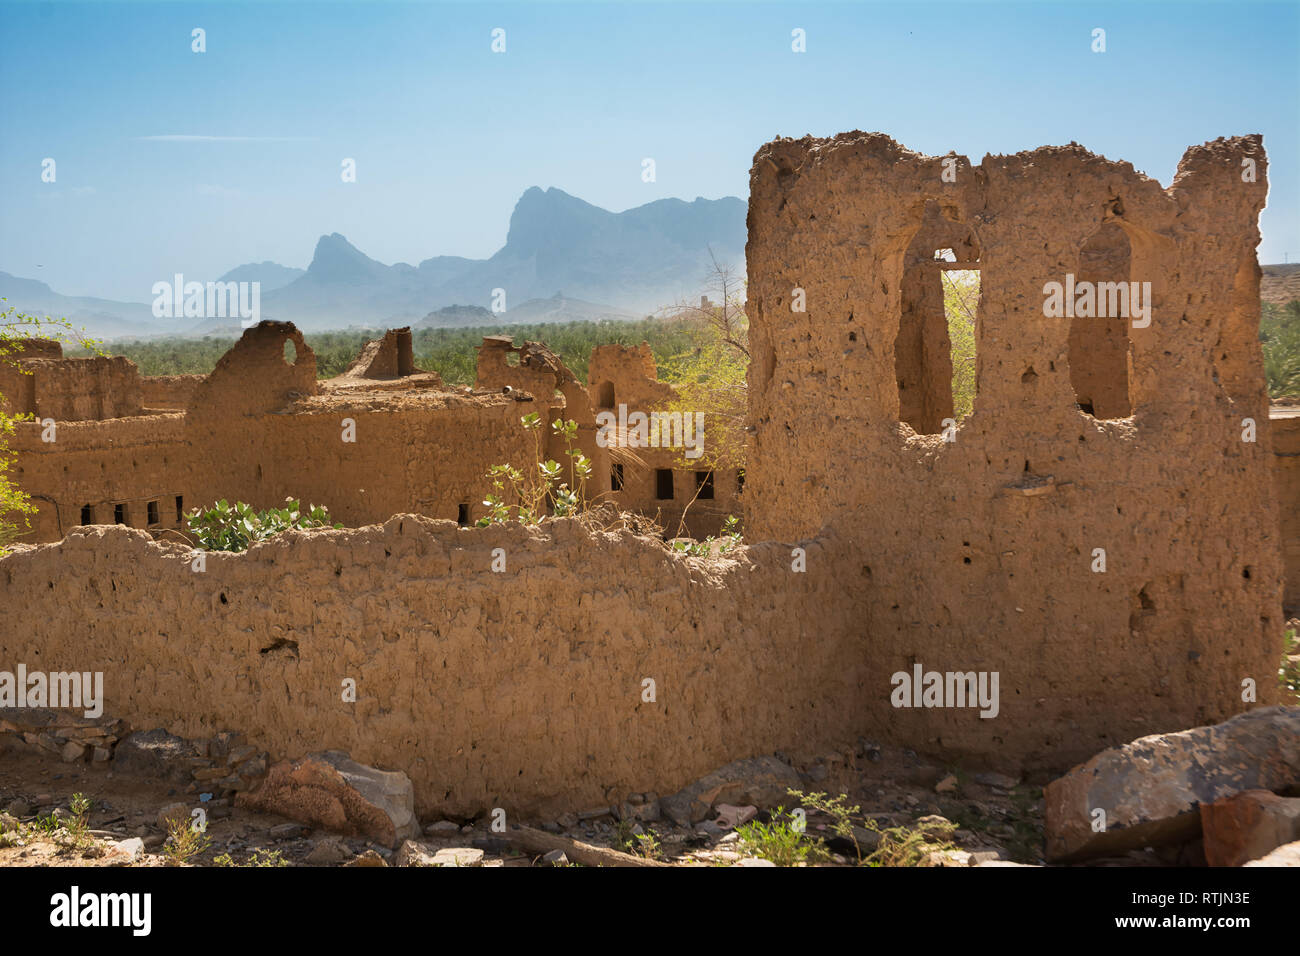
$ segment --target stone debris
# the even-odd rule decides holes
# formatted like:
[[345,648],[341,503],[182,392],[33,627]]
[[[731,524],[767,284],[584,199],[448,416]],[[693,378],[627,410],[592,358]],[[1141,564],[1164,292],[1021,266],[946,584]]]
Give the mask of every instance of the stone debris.
[[116,842],[112,845],[109,855],[109,862],[115,865],[125,865],[139,861],[145,851],[145,845],[143,840],[137,837],[133,837]]
[[1300,867],[1300,840],[1279,847],[1259,859],[1244,863],[1245,867]]
[[239,793],[235,804],[248,809],[277,813],[295,820],[350,835],[364,835],[387,847],[395,848],[405,839],[419,837],[420,827],[414,813],[414,791],[409,777],[401,771],[383,771],[357,763],[340,750],[312,754],[295,761],[283,761],[271,767],[266,777],[256,789]]
[[394,861],[397,866],[437,866],[441,864],[436,861],[436,851],[414,840],[408,839],[402,843],[395,856]]
[[[1186,842],[1197,837],[1202,822],[1198,807],[1248,789],[1282,790],[1300,781],[1300,706],[1270,706],[1247,711],[1217,725],[1140,738],[1126,745],[1104,751],[1045,787],[1046,852],[1049,861],[1067,861],[1119,853],[1143,847]],[[1105,830],[1094,829],[1094,823],[1103,819],[1095,811],[1104,813]]]
[[331,836],[316,842],[305,858],[305,862],[311,865],[321,866],[341,863],[351,858],[353,854],[341,838]]
[[373,849],[370,848],[343,865],[350,867],[385,867],[389,866],[388,862]]
[[1276,848],[1300,839],[1300,799],[1279,796],[1270,791],[1254,789],[1241,792],[1200,806],[1204,854],[1207,864],[1213,867],[1234,867],[1264,857]]
[[747,806],[737,806],[719,803],[715,806],[718,816],[714,822],[724,830],[733,830],[738,826],[742,825],[756,818],[758,811],[757,807],[751,805]]
[[481,865],[485,852],[481,849],[462,847],[439,849],[433,856],[431,865],[446,867],[464,867]]
[[792,800],[787,791],[801,788],[800,774],[792,767],[772,755],[734,761],[716,770],[673,795],[659,800],[662,814],[679,825],[695,824],[705,820],[715,803],[722,801],[736,805],[752,805],[765,811],[780,805],[790,805]]

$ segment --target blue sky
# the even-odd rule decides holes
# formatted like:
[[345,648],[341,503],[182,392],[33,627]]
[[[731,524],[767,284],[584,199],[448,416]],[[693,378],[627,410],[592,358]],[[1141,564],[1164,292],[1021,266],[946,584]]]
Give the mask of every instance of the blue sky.
[[[416,261],[441,254],[487,257],[504,242],[511,209],[527,186],[554,186],[615,211],[665,197],[746,195],[752,153],[772,136],[879,129],[922,153],[1000,154],[1074,140],[1103,155],[1124,159],[1168,186],[1185,147],[1224,135],[1261,132],[1272,164],[1269,204],[1262,217],[1261,262],[1300,261],[1300,6],[1294,2],[1248,3],[661,3],[225,3],[9,2],[0,3],[0,270],[48,282],[59,293],[149,301],[151,284],[178,271],[202,282],[250,260],[306,267],[318,236],[337,231],[380,262]],[[1107,29],[1107,53],[1090,51],[1092,28]],[[791,29],[807,32],[807,53],[791,53]],[[490,32],[505,28],[507,53],[492,54]],[[206,30],[207,53],[191,52],[192,28]],[[342,183],[339,164],[356,159],[357,183]],[[41,161],[57,162],[57,183],[41,183]],[[642,182],[641,160],[656,160],[657,182]],[[174,135],[242,139],[151,140]]]

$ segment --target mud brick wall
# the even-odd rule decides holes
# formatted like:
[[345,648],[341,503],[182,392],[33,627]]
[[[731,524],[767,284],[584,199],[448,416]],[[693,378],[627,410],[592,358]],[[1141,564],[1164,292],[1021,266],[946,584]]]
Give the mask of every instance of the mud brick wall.
[[140,380],[142,405],[147,409],[185,410],[194,392],[207,376],[200,374],[182,374],[180,375],[142,376]]
[[[624,533],[593,533],[563,519],[540,531],[519,526],[472,530],[405,514],[374,528],[285,534],[241,554],[208,553],[205,572],[191,571],[189,550],[125,528],[77,528],[61,543],[29,547],[0,559],[0,587],[6,600],[27,600],[28,613],[0,617],[0,660],[104,672],[105,714],[193,738],[234,726],[275,758],[340,747],[362,762],[411,774],[422,813],[472,814],[498,805],[522,814],[591,807],[646,789],[670,792],[737,756],[802,746],[815,751],[851,736],[881,695],[865,693],[867,636],[838,596],[837,574],[790,575],[788,548],[762,545],[718,566],[669,554],[661,544]],[[356,680],[357,702],[342,701],[343,679]],[[505,549],[506,571],[491,571],[495,548]],[[643,702],[643,679],[654,679],[656,703]],[[830,564],[826,547],[810,546],[811,560]]]
[[[849,597],[865,604],[872,648],[895,641],[927,654],[922,663],[942,671],[1034,661],[1035,679],[1018,687],[1089,737],[1156,723],[1185,727],[1217,720],[1241,708],[1241,681],[1250,675],[1266,694],[1282,650],[1282,551],[1258,333],[1257,216],[1265,201],[1267,162],[1258,136],[1221,140],[1187,150],[1171,187],[1074,145],[970,161],[911,153],[884,135],[854,132],[827,139],[775,140],[758,151],[752,171],[747,256],[753,361],[749,371],[751,445],[745,495],[748,536],[757,539],[809,536],[828,526],[850,539],[862,571]],[[905,255],[930,206],[972,232],[983,283],[977,325],[977,396],[951,442],[901,422],[896,348],[905,298]],[[1105,266],[1114,237],[1097,234],[1117,227],[1128,241],[1131,280],[1151,282],[1154,302],[1150,327],[1130,329],[1125,383],[1134,414],[1109,420],[1080,408],[1071,380],[1071,361],[1096,361],[1086,344],[1113,349],[1098,319],[1074,320],[1086,347],[1071,348],[1071,320],[1044,318],[1044,284]],[[1259,423],[1257,442],[1242,442],[1244,417]],[[1094,574],[1094,549],[1105,549],[1106,571]],[[1256,182],[1241,179],[1246,159],[1256,165]],[[1095,682],[1102,661],[1118,682]],[[792,309],[796,288],[806,293],[806,311]]]
[[39,422],[17,423],[11,445],[17,456],[12,472],[15,479],[32,498],[39,511],[31,521],[32,535],[24,540],[57,540],[82,522],[82,508],[90,505],[92,522],[105,524],[116,522],[116,508],[121,505],[126,525],[139,528],[149,527],[149,502],[155,502],[159,528],[177,528],[175,496],[181,495],[187,508],[199,503],[190,499],[188,473],[189,450],[181,412],[99,421],[58,421],[51,442],[42,440],[46,430]]
[[135,364],[126,358],[98,356],[84,359],[42,358],[21,358],[17,367],[6,366],[0,374],[0,392],[5,398],[5,410],[12,414],[34,414],[38,419],[52,418],[58,421],[83,421],[141,414],[141,382]]

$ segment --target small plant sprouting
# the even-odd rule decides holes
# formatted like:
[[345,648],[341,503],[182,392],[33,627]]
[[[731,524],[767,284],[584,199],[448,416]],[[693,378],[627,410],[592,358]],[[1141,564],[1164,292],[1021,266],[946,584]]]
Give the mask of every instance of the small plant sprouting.
[[736,828],[742,846],[748,854],[768,860],[780,867],[789,867],[811,862],[817,862],[828,857],[822,840],[807,835],[802,826],[797,825],[795,813],[785,811],[783,807],[778,807],[771,813],[767,824],[757,819]]
[[537,412],[521,417],[523,428],[533,434],[535,470],[524,471],[507,464],[494,465],[485,476],[491,480],[493,490],[482,502],[489,512],[476,522],[479,527],[508,523],[512,518],[526,525],[537,525],[550,513],[558,517],[577,515],[587,508],[586,485],[592,473],[591,461],[579,449],[572,447],[578,432],[577,422],[558,419],[551,424],[552,435],[563,438],[566,446],[565,454],[570,460],[568,481],[559,481],[563,476],[563,466],[552,459],[541,460],[541,417]]
[[76,847],[84,847],[93,842],[88,832],[89,813],[93,805],[93,801],[81,793],[75,793],[72,797],[69,806],[72,815],[64,821],[64,827]]
[[740,542],[742,536],[737,529],[739,520],[736,516],[728,516],[723,526],[723,534],[717,538],[711,535],[707,537],[702,541],[693,541],[685,539],[676,539],[671,544],[672,550],[694,557],[701,557],[710,555],[714,541],[718,541],[718,552],[725,554],[733,550]]
[[208,509],[198,509],[186,516],[188,527],[195,537],[199,547],[206,551],[244,552],[252,544],[290,529],[343,528],[340,523],[332,523],[326,508],[311,504],[304,513],[298,500],[287,498],[285,507],[258,512],[242,501],[231,505],[224,498]]
[[213,862],[216,866],[226,867],[269,868],[286,867],[290,865],[288,861],[284,859],[280,850],[269,850],[262,847],[254,850],[244,863],[236,863],[229,853],[224,853],[214,857]]
[[206,834],[206,822],[202,823],[185,818],[177,818],[168,822],[169,837],[164,848],[164,853],[170,865],[177,866],[187,863],[194,857],[204,852],[211,845],[211,840]]

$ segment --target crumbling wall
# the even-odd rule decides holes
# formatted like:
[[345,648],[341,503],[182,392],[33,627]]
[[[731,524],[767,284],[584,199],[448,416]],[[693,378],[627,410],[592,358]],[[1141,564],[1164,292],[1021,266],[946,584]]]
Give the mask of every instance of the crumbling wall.
[[525,342],[523,346],[515,347],[511,336],[486,336],[477,350],[475,389],[500,389],[507,386],[531,394],[538,403],[553,404],[559,381],[567,371],[554,353],[540,343]]
[[579,428],[572,442],[573,449],[582,452],[592,463],[593,481],[585,488],[590,499],[599,499],[604,475],[608,474],[608,456],[605,450],[597,445],[595,419],[585,388],[557,354],[543,343],[526,341],[522,347],[514,347],[512,336],[484,336],[477,355],[476,390],[511,390],[516,398],[530,395],[535,405],[520,404],[520,416],[536,412],[541,416],[543,457],[562,464],[566,482],[577,487],[576,472],[569,481],[570,467],[569,446],[563,436],[555,434],[551,426],[556,419],[573,420]]
[[50,541],[59,539],[77,525],[123,523],[131,527],[157,529],[184,527],[177,514],[179,496],[182,509],[196,505],[189,495],[189,449],[184,436],[184,415],[175,413],[101,421],[58,422],[52,433],[38,422],[18,423],[10,444],[17,457],[12,472],[14,478],[38,508],[25,541]]
[[279,411],[296,398],[318,394],[315,355],[293,323],[265,320],[245,331],[233,347],[220,359],[212,373],[195,389],[188,408],[191,415],[199,417],[247,416]]
[[[956,628],[899,630],[892,621],[924,610],[881,611],[857,542],[836,532],[801,542],[806,571],[793,571],[791,544],[759,543],[712,562],[670,554],[660,542],[559,520],[540,529],[516,525],[471,530],[417,516],[397,514],[378,528],[285,533],[242,554],[210,553],[196,572],[190,549],[123,528],[77,528],[61,543],[22,548],[0,560],[0,588],[7,603],[41,612],[0,616],[0,658],[50,669],[103,671],[106,715],[193,738],[235,728],[277,759],[337,747],[366,763],[411,774],[420,813],[467,817],[501,806],[511,815],[544,815],[610,803],[629,792],[670,792],[729,760],[778,750],[809,757],[868,735],[952,760],[971,759],[991,768],[1062,770],[1098,750],[1138,735],[1217,719],[1242,709],[1236,671],[1197,665],[1178,647],[1167,661],[1158,647],[1122,653],[1076,634],[1046,650],[1041,635],[1002,632],[961,654],[970,668],[1000,670],[999,712],[983,719],[976,708],[893,708],[893,673],[949,661],[965,637]],[[1276,699],[1275,657],[1254,670],[1263,704]],[[1188,721],[1191,701],[1201,694],[1205,721]],[[342,692],[354,680],[355,703]]]
[[5,410],[11,414],[32,414],[41,419],[51,418],[57,421],[92,421],[140,414],[142,405],[138,370],[133,362],[123,357],[97,357],[79,359],[21,358],[16,364],[0,368],[0,392],[5,398]]
[[530,468],[534,441],[518,422],[521,405],[503,397],[464,399],[451,395],[408,401],[364,395],[321,396],[296,402],[279,414],[238,418],[231,416],[186,416],[186,442],[193,450],[190,487],[197,504],[223,499],[244,501],[259,508],[278,506],[289,496],[327,506],[335,520],[352,527],[387,519],[395,509],[451,519],[475,520],[483,513],[482,500],[491,487],[485,473],[498,462]]
[[[749,537],[796,539],[830,526],[853,541],[861,574],[850,593],[867,606],[861,625],[872,641],[896,645],[900,671],[916,661],[939,670],[1009,670],[1032,659],[1038,677],[1017,689],[1046,711],[1064,705],[1079,727],[1070,736],[1124,735],[1143,726],[1171,729],[1211,722],[1239,709],[1246,677],[1263,689],[1281,653],[1281,549],[1269,435],[1243,442],[1243,419],[1268,415],[1257,341],[1237,334],[1234,354],[1215,353],[1233,316],[1234,278],[1254,257],[1268,165],[1258,136],[1221,140],[1187,150],[1171,188],[1075,145],[970,161],[911,153],[884,135],[854,132],[827,139],[776,140],[759,149],[752,172],[747,261],[753,361],[749,372],[751,445],[745,495]],[[982,288],[977,330],[977,393],[972,414],[950,435],[919,435],[901,420],[894,354],[900,326],[904,259],[932,201],[949,221],[969,224],[979,245]],[[1106,421],[1079,408],[1072,390],[1070,320],[1044,316],[1045,285],[1080,272],[1080,256],[1091,236],[1112,223],[1129,239],[1131,278],[1153,284],[1150,326],[1128,329],[1132,417]],[[1103,657],[1129,675],[1125,681],[1093,682]],[[987,739],[1004,738],[1012,719],[985,721]],[[1062,737],[1044,725],[1041,745],[1058,748]],[[1243,159],[1257,167],[1256,181],[1242,182]],[[795,289],[805,292],[806,311],[797,311]]]
[[415,366],[411,331],[409,327],[388,330],[380,339],[367,342],[342,376],[348,378],[379,379],[394,379],[423,372]]
[[140,380],[141,388],[141,402],[145,409],[162,410],[184,410],[189,404],[195,391],[207,376],[200,374],[179,374],[159,376],[142,376]]
[[[42,613],[0,617],[0,659],[104,673],[104,712],[139,727],[161,726],[187,737],[234,727],[275,758],[340,747],[361,762],[410,773],[422,814],[470,815],[503,806],[513,816],[606,805],[632,791],[670,792],[732,758],[781,748],[814,751],[837,740],[855,743],[847,728],[863,724],[865,635],[837,599],[834,575],[790,579],[780,546],[752,548],[741,561],[710,565],[668,554],[662,544],[624,534],[590,532],[564,519],[542,531],[517,526],[472,530],[401,514],[380,527],[324,533],[286,533],[243,554],[207,554],[205,571],[193,571],[190,550],[120,528],[77,529],[62,543],[21,550],[0,560],[0,585],[7,601],[38,601]],[[355,680],[356,703],[344,701],[344,680]],[[492,571],[495,549],[504,549],[505,571]]]

